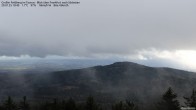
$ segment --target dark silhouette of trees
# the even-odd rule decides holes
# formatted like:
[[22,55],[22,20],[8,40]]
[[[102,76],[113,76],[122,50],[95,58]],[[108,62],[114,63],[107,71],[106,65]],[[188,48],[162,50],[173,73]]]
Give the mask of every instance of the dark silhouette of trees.
[[176,100],[177,96],[177,94],[173,92],[173,91],[170,86],[167,91],[162,95],[162,99],[160,103],[159,101],[157,108],[159,109],[157,110],[180,110],[180,105],[178,100]]
[[60,105],[62,110],[66,110],[66,103],[68,103],[64,100],[62,100],[61,105]]
[[195,107],[196,109],[196,92],[193,88],[192,93],[190,97],[184,97],[185,101],[186,100],[185,104],[187,105],[185,106],[191,107]]
[[112,106],[112,110],[124,110],[123,102],[121,100],[120,102],[115,104]]
[[22,101],[20,102],[19,107],[20,110],[30,110],[30,107],[28,101],[27,103],[27,99],[26,96],[24,96]]
[[127,99],[125,103],[124,104],[121,100],[120,102],[115,104],[112,106],[112,110],[138,110],[138,107],[132,102],[128,100]]
[[125,106],[126,110],[138,110],[138,106],[135,104],[133,104],[135,103],[128,100],[126,100],[126,105]]
[[74,100],[71,98],[70,99],[69,98],[65,104],[65,109],[68,110],[77,110],[76,104]]
[[38,106],[39,110],[49,110],[49,106],[50,106],[48,101],[44,101],[46,102],[42,102],[39,106],[39,108]]
[[[24,98],[16,104],[10,96],[2,103],[0,103],[0,110],[102,110],[103,107],[104,109],[105,110],[111,109],[108,107],[112,107],[111,110],[139,110],[139,107],[140,109],[144,106],[141,105],[141,108],[137,105],[133,102],[129,100],[121,101],[115,104],[110,103],[106,104],[102,102],[101,105],[97,103],[93,97],[91,96],[89,96],[86,100],[86,101],[77,102],[71,98],[67,100],[57,100],[55,97],[53,100],[47,99],[41,100],[41,99],[37,102],[31,102],[31,104],[28,103],[26,96],[22,97]],[[180,110],[180,106],[179,101],[175,98],[177,98],[177,94],[175,93],[174,92],[171,87],[162,95],[161,100],[156,105],[156,107],[148,106],[150,107],[144,110],[151,110],[155,108],[158,110]],[[191,107],[196,107],[196,90],[193,89],[192,94],[191,93],[190,97],[184,97],[186,106]]]
[[101,109],[98,104],[97,104],[92,96],[90,96],[87,98],[86,105],[85,106],[86,110],[100,110]]
[[55,97],[52,102],[45,101],[45,102],[40,105],[39,110],[61,110],[60,102],[59,104],[58,101]]
[[3,106],[4,110],[17,110],[17,107],[15,103],[9,95],[7,100],[5,100],[5,103],[4,101]]
[[47,106],[51,108],[48,110],[60,110],[60,106],[57,99],[55,98],[54,98],[52,103]]

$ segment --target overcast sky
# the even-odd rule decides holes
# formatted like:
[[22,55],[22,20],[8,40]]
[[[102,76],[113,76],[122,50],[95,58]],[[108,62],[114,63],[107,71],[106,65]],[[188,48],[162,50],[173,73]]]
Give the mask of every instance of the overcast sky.
[[186,67],[196,68],[196,63],[194,63],[196,54],[196,1],[194,0],[95,0],[78,0],[82,3],[78,5],[72,5],[68,7],[60,8],[8,8],[0,7],[0,54],[1,58],[5,58],[5,56],[13,56],[17,57],[23,55],[28,55],[34,57],[44,57],[52,55],[71,57],[75,57],[112,58],[116,57],[141,62],[148,62],[149,65],[153,65],[168,66],[182,64]]

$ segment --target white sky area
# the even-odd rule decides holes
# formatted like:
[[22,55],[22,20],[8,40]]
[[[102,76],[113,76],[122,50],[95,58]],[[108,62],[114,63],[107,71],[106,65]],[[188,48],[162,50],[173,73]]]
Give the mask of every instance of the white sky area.
[[[59,57],[60,58],[86,58],[109,59],[120,59],[129,61],[133,61],[151,66],[158,66],[171,67],[188,70],[196,70],[196,13],[196,0],[78,0],[82,3],[78,5],[72,5],[68,7],[60,8],[30,8],[21,7],[19,8],[10,8],[0,7],[0,61],[3,60],[49,58]],[[0,0],[1,3],[4,0]]]

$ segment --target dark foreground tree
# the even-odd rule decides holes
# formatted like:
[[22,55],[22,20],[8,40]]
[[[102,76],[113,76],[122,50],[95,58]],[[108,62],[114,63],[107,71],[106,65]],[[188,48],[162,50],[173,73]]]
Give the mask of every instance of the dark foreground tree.
[[5,100],[5,103],[4,101],[3,106],[4,110],[17,110],[17,106],[16,105],[10,96],[9,95],[7,100]]
[[74,100],[71,98],[67,100],[66,105],[66,110],[77,110],[76,104]]
[[30,110],[29,103],[28,104],[26,96],[24,96],[22,101],[20,102],[19,106],[20,110]]
[[58,103],[58,99],[56,98],[54,98],[52,104],[51,102],[48,106],[51,108],[48,110],[60,110],[60,107]]
[[120,102],[115,104],[112,106],[112,110],[124,110],[124,106],[122,101],[120,101]]
[[87,98],[86,105],[85,106],[86,110],[100,110],[101,109],[98,104],[97,104],[92,96],[90,96]]
[[162,99],[160,103],[159,101],[157,108],[159,109],[157,110],[180,110],[180,105],[178,100],[176,100],[177,96],[177,94],[173,92],[173,91],[170,86],[167,91],[162,95]]
[[60,105],[61,110],[77,110],[77,105],[75,101],[76,100],[74,100],[71,98],[70,97],[67,101],[63,100]]
[[138,110],[138,107],[132,102],[128,100],[126,100],[126,103],[123,103],[121,100],[120,102],[115,104],[112,106],[112,110]]
[[195,107],[196,109],[196,91],[193,89],[192,93],[190,97],[184,97],[185,101],[186,100],[185,104],[187,105],[185,106],[191,107]]
[[126,108],[125,106],[126,110],[138,110],[138,106],[135,104],[134,103],[134,102],[127,100],[126,101],[126,106],[125,104]]

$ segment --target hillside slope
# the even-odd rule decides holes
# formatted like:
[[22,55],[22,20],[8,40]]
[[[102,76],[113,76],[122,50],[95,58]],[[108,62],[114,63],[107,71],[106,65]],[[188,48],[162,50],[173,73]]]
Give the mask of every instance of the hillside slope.
[[97,66],[88,68],[72,70],[60,71],[51,73],[41,74],[26,74],[20,73],[16,74],[8,73],[4,74],[0,74],[1,83],[0,81],[1,90],[0,94],[2,97],[9,95],[17,97],[25,95],[35,98],[48,97],[48,98],[53,97],[65,98],[70,97],[80,100],[84,99],[87,96],[92,95],[96,96],[101,99],[99,100],[110,101],[124,99],[129,99],[141,102],[145,102],[151,100],[153,100],[160,96],[168,87],[172,87],[179,95],[181,97],[188,94],[192,89],[196,87],[196,73],[190,72],[168,68],[155,68],[137,64],[129,62],[118,62],[113,64],[104,66]]

